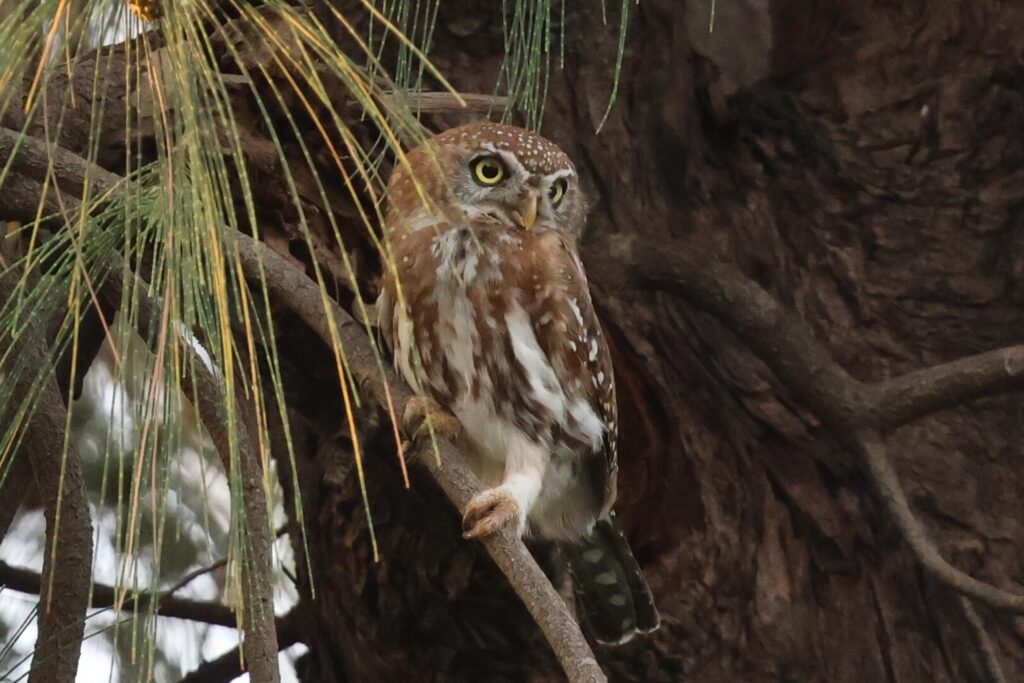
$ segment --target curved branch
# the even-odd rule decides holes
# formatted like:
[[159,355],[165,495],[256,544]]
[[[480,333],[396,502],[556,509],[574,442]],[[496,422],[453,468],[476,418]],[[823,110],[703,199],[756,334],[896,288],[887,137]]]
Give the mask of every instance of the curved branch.
[[[389,398],[400,413],[413,394],[394,372],[386,367],[382,375],[364,328],[334,301],[323,297],[319,288],[303,271],[258,241],[239,232],[237,242],[242,263],[248,277],[263,280],[274,297],[284,303],[330,346],[333,338],[325,303],[329,304],[339,338],[344,345],[348,369],[362,387],[371,393],[380,406],[389,406]],[[484,547],[507,578],[552,647],[570,681],[602,681],[606,680],[577,623],[522,541],[512,533],[499,533],[481,539]],[[439,438],[437,442],[442,464],[438,465],[426,444],[420,446],[420,460],[460,512],[481,486],[461,455],[449,442]]]
[[869,473],[880,497],[904,539],[911,548],[924,569],[939,581],[960,593],[997,609],[1017,613],[1024,613],[1024,595],[1013,594],[976,579],[957,569],[947,562],[928,538],[927,531],[912,511],[887,455],[885,447],[876,431],[864,430],[854,433],[855,442],[868,468]]
[[977,643],[990,679],[991,683],[1006,683],[1006,679],[997,655],[995,645],[989,635],[984,623],[971,601],[965,597],[961,596],[960,603],[969,624],[975,632]]
[[798,398],[822,418],[835,422],[849,422],[863,414],[864,397],[861,389],[815,338],[808,326],[794,313],[785,308],[753,281],[723,262],[693,254],[680,244],[664,243],[652,246],[634,237],[617,237],[588,247],[584,254],[588,272],[600,278],[601,284],[663,291],[674,294],[714,316],[740,337]]
[[584,251],[589,273],[600,273],[601,283],[673,293],[717,318],[744,341],[775,374],[808,407],[824,421],[847,428],[866,427],[890,430],[936,411],[982,397],[1024,387],[1024,345],[1016,345],[916,371],[876,384],[863,383],[851,377],[834,359],[822,343],[816,339],[807,324],[738,270],[717,260],[692,253],[682,243],[649,245],[636,238],[620,236],[591,245]]

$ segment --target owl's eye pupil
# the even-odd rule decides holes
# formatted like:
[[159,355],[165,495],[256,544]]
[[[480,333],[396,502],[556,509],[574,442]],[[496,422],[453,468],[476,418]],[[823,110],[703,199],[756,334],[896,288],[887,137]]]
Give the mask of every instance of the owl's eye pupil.
[[563,198],[567,188],[567,182],[563,177],[553,182],[548,192],[548,195],[552,206],[557,206]]
[[493,186],[502,182],[505,178],[507,174],[504,164],[497,157],[482,157],[475,160],[471,163],[474,178],[477,183],[484,186]]

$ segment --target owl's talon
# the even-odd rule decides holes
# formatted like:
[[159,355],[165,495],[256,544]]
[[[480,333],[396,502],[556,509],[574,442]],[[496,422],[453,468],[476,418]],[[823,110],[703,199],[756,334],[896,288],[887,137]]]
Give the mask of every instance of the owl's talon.
[[519,506],[517,501],[509,490],[501,488],[494,488],[483,491],[473,498],[467,506],[463,516],[463,537],[467,539],[474,539],[489,535],[514,522],[521,524]]
[[458,419],[446,411],[434,400],[426,397],[414,396],[407,402],[403,417],[403,429],[411,442],[415,443],[424,438],[430,438],[431,428],[435,434],[452,442],[456,441],[460,435],[462,427]]

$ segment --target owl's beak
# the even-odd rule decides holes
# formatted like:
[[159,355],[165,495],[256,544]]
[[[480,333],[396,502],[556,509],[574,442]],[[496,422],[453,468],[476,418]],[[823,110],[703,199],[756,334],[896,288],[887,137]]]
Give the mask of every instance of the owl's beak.
[[530,189],[527,194],[519,211],[513,212],[513,218],[527,231],[531,230],[535,222],[537,217],[539,197],[539,190],[535,189]]

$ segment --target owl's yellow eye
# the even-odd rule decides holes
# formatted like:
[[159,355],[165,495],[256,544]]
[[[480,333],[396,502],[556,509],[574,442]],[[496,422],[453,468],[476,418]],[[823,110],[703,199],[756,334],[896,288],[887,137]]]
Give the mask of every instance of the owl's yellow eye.
[[474,179],[479,184],[483,186],[494,186],[500,184],[507,176],[507,171],[505,166],[498,157],[490,156],[483,156],[471,162],[471,167]]
[[559,178],[553,182],[548,192],[549,199],[552,207],[556,207],[560,203],[564,196],[567,189],[567,181],[563,178]]

